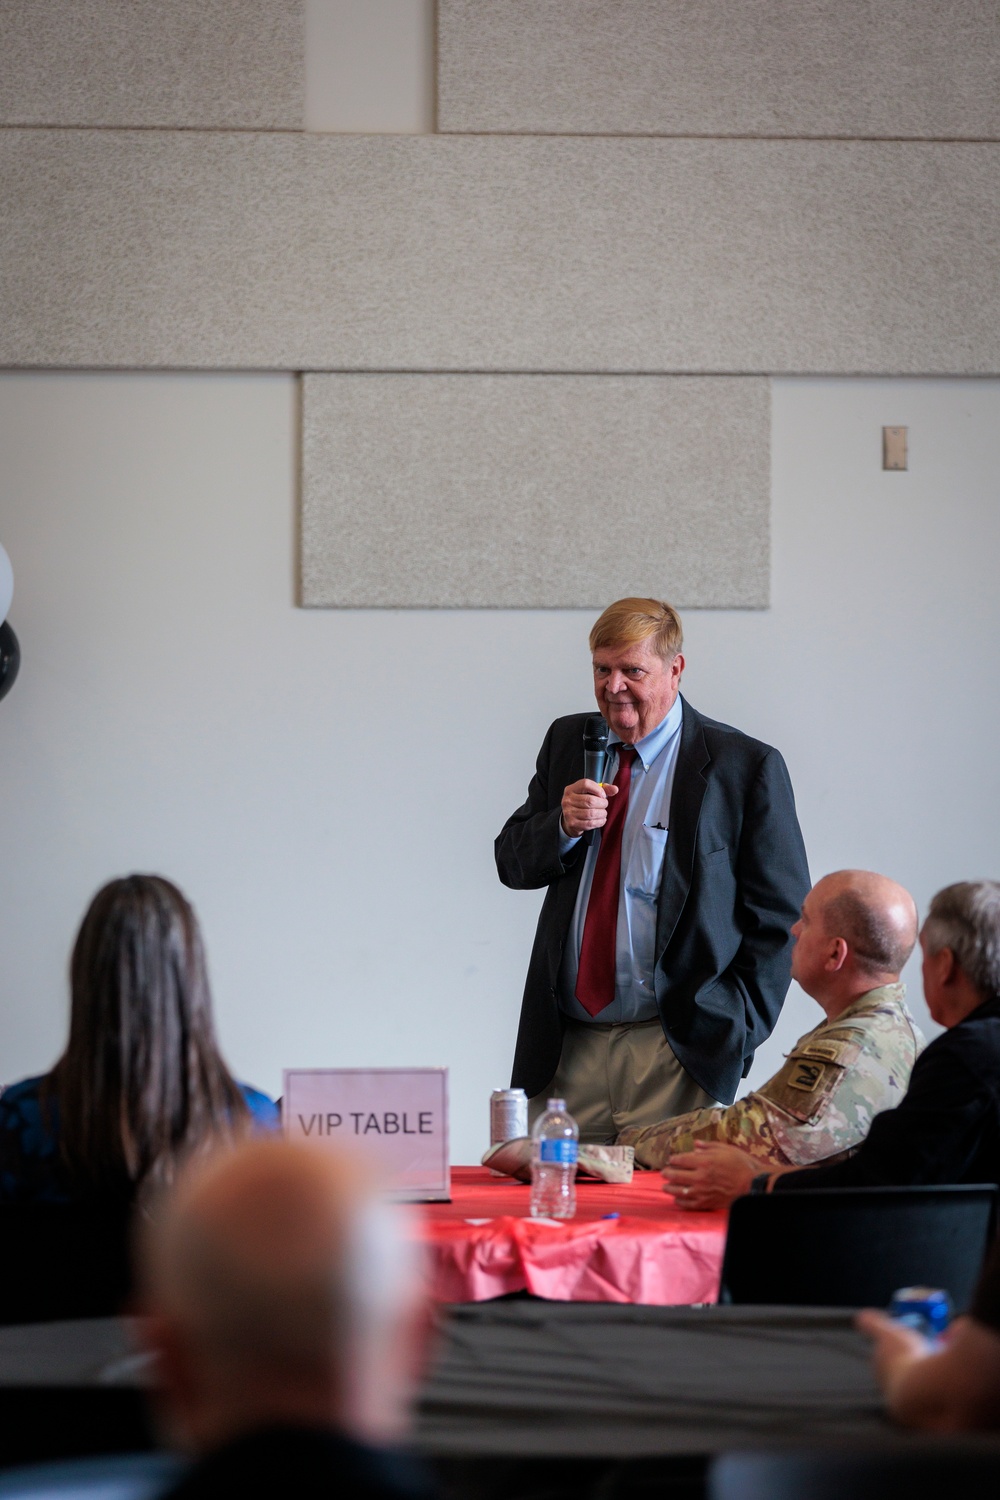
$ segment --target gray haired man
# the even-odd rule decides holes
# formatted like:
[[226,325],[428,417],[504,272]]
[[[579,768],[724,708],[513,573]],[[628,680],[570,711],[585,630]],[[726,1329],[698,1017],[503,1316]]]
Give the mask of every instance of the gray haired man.
[[927,1046],[913,1068],[908,1091],[896,1108],[877,1115],[865,1140],[852,1157],[834,1164],[787,1172],[756,1173],[745,1154],[727,1145],[706,1145],[701,1151],[673,1158],[663,1172],[667,1191],[675,1194],[678,1206],[699,1209],[722,1207],[747,1191],[792,1191],[814,1188],[992,1182],[1000,1185],[1000,882],[978,881],[953,884],[934,895],[921,935],[923,989],[930,1014],[946,1030]]

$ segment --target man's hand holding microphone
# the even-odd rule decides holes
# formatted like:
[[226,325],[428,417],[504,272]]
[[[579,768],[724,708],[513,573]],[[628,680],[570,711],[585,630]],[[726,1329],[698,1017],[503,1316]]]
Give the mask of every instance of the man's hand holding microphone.
[[583,734],[584,764],[585,776],[581,779],[565,788],[561,802],[561,821],[565,836],[574,839],[603,827],[607,821],[609,797],[618,795],[618,788],[612,784],[604,784],[602,780],[607,760],[608,725],[601,715],[593,715],[587,720]]
[[602,828],[607,821],[609,797],[618,795],[618,788],[612,784],[606,785],[584,778],[566,787],[561,802],[561,817],[563,830],[568,837],[576,838],[589,831]]

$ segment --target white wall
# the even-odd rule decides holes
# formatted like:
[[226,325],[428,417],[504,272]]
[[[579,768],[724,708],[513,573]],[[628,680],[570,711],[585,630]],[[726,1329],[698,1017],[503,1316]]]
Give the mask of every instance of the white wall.
[[[282,1065],[447,1064],[452,1069],[454,1160],[473,1161],[485,1146],[487,1093],[508,1077],[520,992],[539,896],[506,892],[493,874],[491,839],[522,793],[549,718],[588,705],[587,616],[566,612],[323,612],[294,607],[295,380],[283,376],[9,374],[0,376],[0,538],[15,563],[13,621],[23,646],[22,676],[0,707],[4,856],[0,870],[0,943],[5,1002],[0,1013],[0,1079],[48,1067],[65,1035],[67,957],[77,919],[99,882],[132,869],[162,870],[187,889],[204,919],[225,1049],[241,1076],[276,1091]],[[1000,534],[1000,382],[783,380],[774,384],[774,606],[766,613],[689,613],[687,693],[699,708],[779,744],[791,767],[814,875],[849,862],[885,870],[907,883],[922,904],[946,880],[996,873],[999,713],[992,665],[1000,613],[994,577]],[[814,1007],[794,995],[754,1074],[771,1072],[778,1048],[812,1023]],[[880,471],[880,426],[910,425],[911,473]]]
[[[687,685],[693,701],[782,747],[792,771],[813,877],[850,864],[881,870],[908,885],[923,913],[934,890],[953,880],[1000,876],[997,823],[1000,800],[995,654],[1000,614],[995,565],[1000,539],[1000,381],[774,380],[773,385],[773,592],[770,612],[741,617],[707,612],[687,619],[692,666]],[[787,1046],[819,1013],[795,988],[773,1038],[758,1053],[750,1082],[769,1077]],[[910,470],[904,474],[881,471],[881,426],[896,423],[910,426]],[[922,1002],[918,957],[906,969],[912,1004],[929,1035],[937,1031]]]

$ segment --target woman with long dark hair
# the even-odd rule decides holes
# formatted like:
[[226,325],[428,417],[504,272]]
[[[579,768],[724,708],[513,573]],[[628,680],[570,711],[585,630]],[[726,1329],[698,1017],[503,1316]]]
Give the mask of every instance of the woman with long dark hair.
[[178,1165],[193,1154],[256,1129],[277,1129],[278,1109],[267,1096],[232,1079],[217,1046],[203,945],[194,909],[175,885],[160,876],[133,875],[107,883],[95,896],[81,924],[72,955],[70,1033],[65,1052],[49,1074],[12,1085],[0,1096],[0,1201],[53,1202],[95,1198],[128,1199],[171,1180]]

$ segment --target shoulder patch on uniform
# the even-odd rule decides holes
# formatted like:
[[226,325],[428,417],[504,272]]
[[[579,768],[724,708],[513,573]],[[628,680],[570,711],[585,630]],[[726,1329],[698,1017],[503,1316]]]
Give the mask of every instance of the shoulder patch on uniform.
[[809,1092],[815,1091],[822,1082],[827,1069],[827,1064],[815,1058],[800,1058],[795,1059],[795,1065],[789,1072],[785,1081],[787,1086]]
[[819,1114],[829,1097],[836,1091],[846,1070],[856,1061],[862,1050],[861,1042],[850,1036],[842,1035],[810,1040],[796,1047],[788,1057],[783,1067],[760,1091],[769,1102],[801,1122],[811,1121]]
[[808,1057],[848,1066],[860,1055],[863,1043],[857,1034],[843,1033],[811,1041],[794,1049],[789,1057]]

